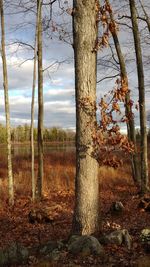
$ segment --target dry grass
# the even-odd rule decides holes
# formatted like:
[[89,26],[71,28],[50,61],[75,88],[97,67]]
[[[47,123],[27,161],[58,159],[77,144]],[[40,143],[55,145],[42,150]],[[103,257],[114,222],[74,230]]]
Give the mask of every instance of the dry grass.
[[[44,178],[43,187],[44,195],[48,196],[53,192],[74,190],[75,165],[75,152],[52,152],[44,156]],[[26,196],[31,197],[31,162],[29,156],[23,156],[21,157],[17,156],[13,158],[13,164],[14,182],[15,194],[17,198],[20,196]],[[132,184],[131,175],[131,169],[129,163],[126,161],[125,165],[117,169],[109,167],[100,167],[99,172],[100,186],[101,190],[109,189],[112,190],[118,186],[124,186]],[[7,171],[6,156],[1,155],[0,158],[1,163],[0,176],[1,189],[0,196],[1,199],[6,199],[7,193]],[[35,175],[37,178],[37,157],[35,160]]]
[[[52,192],[63,190],[71,190],[74,188],[75,166],[75,153],[71,152],[63,153],[65,152],[57,152],[55,153],[53,152],[45,156],[44,161],[44,176],[43,187],[44,195],[48,195]],[[16,197],[23,196],[27,196],[31,197],[31,162],[29,157],[25,156],[19,157],[18,156],[13,159],[14,186],[15,192]],[[1,163],[0,176],[0,189],[1,187],[0,198],[6,201],[7,195],[7,187],[8,189],[7,180],[7,159],[1,155],[0,158]],[[37,161],[37,157],[35,160],[35,177],[37,177],[37,172],[38,168]]]
[[129,164],[122,165],[124,166],[115,169],[111,167],[104,166],[100,167],[99,171],[99,175],[101,187],[103,189],[108,188],[112,189],[116,187],[117,186],[126,186],[130,184],[132,184],[131,173],[131,168]]

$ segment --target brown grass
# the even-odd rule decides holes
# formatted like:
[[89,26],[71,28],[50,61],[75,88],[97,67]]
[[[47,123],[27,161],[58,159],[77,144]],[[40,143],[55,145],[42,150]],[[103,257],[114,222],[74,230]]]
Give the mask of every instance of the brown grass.
[[[53,152],[45,156],[44,161],[44,178],[43,187],[44,195],[48,195],[52,192],[63,190],[71,190],[74,188],[75,166],[75,153],[71,152],[63,153],[65,152],[57,152],[55,153]],[[23,156],[21,157],[17,156],[13,158],[13,163],[14,185],[15,193],[16,197],[21,196],[19,195],[31,197],[31,162],[29,156]],[[1,165],[0,172],[0,189],[1,187],[0,198],[3,199],[7,199],[7,158],[1,155],[0,158]],[[38,168],[37,161],[37,157],[35,160],[35,177],[37,177],[37,172]]]
[[[74,190],[75,164],[75,152],[52,152],[44,156],[44,174],[43,191],[45,196],[49,195],[53,192]],[[16,199],[20,196],[26,196],[31,197],[31,162],[29,156],[14,156],[13,161],[14,184]],[[100,186],[101,190],[110,189],[114,190],[118,186],[124,186],[132,184],[131,175],[131,169],[129,163],[126,161],[125,165],[116,169],[109,167],[104,166],[99,168],[99,172]],[[7,165],[7,161],[6,156],[1,155],[0,158],[1,165],[0,172],[0,180],[1,186],[0,199],[7,199]],[[37,177],[37,157],[35,160],[35,177]]]

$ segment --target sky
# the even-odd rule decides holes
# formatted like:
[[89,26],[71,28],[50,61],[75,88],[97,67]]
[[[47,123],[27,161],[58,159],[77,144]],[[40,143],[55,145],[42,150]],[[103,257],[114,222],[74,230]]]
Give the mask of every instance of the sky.
[[[65,11],[72,5],[72,0],[67,1],[62,1],[63,5],[59,8],[57,2],[53,6],[53,15],[50,24],[48,24],[49,15],[49,10],[45,7],[43,11],[45,28],[48,25],[46,32],[43,35],[43,69],[47,69],[48,66],[53,66],[44,71],[44,84],[43,88],[44,98],[44,126],[51,127],[55,126],[64,128],[75,129],[75,103],[74,74],[73,51],[72,46],[71,23],[72,17]],[[30,124],[31,108],[32,83],[33,65],[33,50],[26,46],[18,45],[19,41],[34,45],[35,25],[35,10],[34,5],[29,13],[23,14],[22,7],[12,6],[11,1],[5,9],[6,35],[6,46],[8,70],[11,125],[14,126],[25,123]],[[132,97],[136,105],[138,99],[138,94],[135,58],[133,46],[133,42],[130,30],[126,27],[119,31],[119,35],[128,68],[129,79],[130,81],[129,85],[132,90]],[[97,101],[108,91],[114,88],[115,80],[105,80],[97,85]],[[0,123],[5,123],[4,102],[2,76],[2,63],[0,58],[1,79],[0,80]],[[108,75],[116,74],[118,71],[111,68],[106,68],[103,66],[98,66],[98,80]],[[98,52],[98,57],[101,63],[110,57],[110,48]],[[37,123],[37,112],[38,108],[37,99],[37,89],[36,87],[35,110],[35,126]],[[145,63],[146,84],[149,84],[149,69]],[[150,92],[146,92],[146,100],[147,110],[149,110]],[[136,126],[140,125],[137,111],[135,114]],[[150,50],[147,45],[145,60],[149,59],[150,53],[147,54]],[[126,129],[126,125],[122,125],[122,129]],[[66,41],[61,41],[63,35]],[[112,40],[110,38],[110,42],[113,48]],[[14,5],[19,1],[15,0]],[[56,31],[51,30],[57,27]],[[124,9],[123,12],[129,12]],[[145,43],[143,47],[145,52]],[[118,16],[118,11],[115,15]],[[145,27],[143,24],[141,28]]]

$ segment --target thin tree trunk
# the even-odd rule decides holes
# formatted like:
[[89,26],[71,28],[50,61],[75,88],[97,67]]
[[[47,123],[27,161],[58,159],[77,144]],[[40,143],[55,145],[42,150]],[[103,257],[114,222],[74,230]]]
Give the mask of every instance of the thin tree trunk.
[[[130,105],[131,98],[130,97],[130,92],[129,92],[126,94],[125,103],[126,115],[128,119],[129,117],[129,122],[127,122],[127,126],[128,136],[130,140],[131,141],[132,141],[135,147],[135,153],[131,156],[132,172],[133,180],[134,180],[136,184],[140,186],[141,183],[139,166],[138,159],[137,151],[136,138],[135,126],[134,122],[134,118],[132,115],[132,109]],[[122,79],[126,84],[128,87],[128,78],[125,61],[124,58],[119,40],[117,33],[114,29],[111,33],[112,33],[112,35],[119,62],[121,74],[121,77]],[[112,23],[116,23],[115,22],[112,11],[110,11],[110,18]],[[106,0],[106,1],[106,2],[109,6],[110,4],[108,0]]]
[[[35,36],[34,54],[34,60],[33,73],[33,77],[32,94],[31,112],[31,166],[32,184],[32,200],[34,203],[35,199],[35,180],[34,163],[34,105],[35,95],[36,77],[36,72],[37,54],[37,43],[38,29],[40,8],[38,6],[37,11],[36,25]],[[41,5],[41,1],[39,0],[39,6]]]
[[96,112],[95,108],[96,104],[96,54],[93,50],[95,46],[97,35],[96,15],[95,0],[73,0],[73,6],[75,11],[73,17],[74,52],[75,62],[75,79],[76,101],[76,163],[75,198],[75,206],[72,229],[73,233],[84,234],[91,234],[99,230],[99,193],[98,170],[98,164],[96,160],[93,156],[93,143],[92,136],[96,121]]
[[141,46],[137,18],[136,9],[134,0],[129,0],[130,5],[131,17],[133,33],[136,57],[137,68],[138,78],[139,98],[140,121],[141,144],[140,146],[141,150],[141,193],[143,194],[147,192],[149,188],[148,185],[149,180],[148,179],[148,168],[147,147],[147,137],[146,118],[145,97],[145,92],[144,75]]
[[5,100],[5,106],[6,122],[7,140],[7,147],[8,173],[8,181],[9,199],[9,203],[10,205],[14,205],[14,190],[13,179],[12,166],[11,147],[11,137],[10,118],[9,104],[8,87],[8,81],[7,66],[5,48],[5,28],[4,15],[3,4],[3,0],[0,0],[0,4],[1,22],[1,53],[2,57],[3,73],[3,81]]
[[149,32],[150,32],[150,19],[147,13],[141,0],[139,0],[143,11],[145,16],[145,21],[146,21]]
[[43,76],[42,57],[42,3],[38,0],[37,3],[37,12],[39,12],[38,34],[37,42],[38,48],[38,171],[37,184],[37,188],[36,195],[38,199],[41,199],[42,195],[43,177]]

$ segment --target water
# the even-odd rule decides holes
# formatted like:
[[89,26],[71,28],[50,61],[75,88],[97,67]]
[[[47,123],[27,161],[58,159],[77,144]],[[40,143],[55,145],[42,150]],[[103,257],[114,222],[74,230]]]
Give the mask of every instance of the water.
[[[53,152],[66,152],[75,151],[75,147],[73,143],[46,143],[48,144],[44,144],[44,153],[47,154],[51,154]],[[28,144],[12,144],[12,155],[15,156],[26,156],[30,155],[30,145]],[[1,154],[6,154],[7,148],[6,150],[6,145],[0,145],[0,150]],[[35,145],[35,154],[37,154],[37,145]]]

